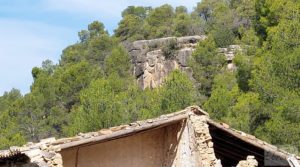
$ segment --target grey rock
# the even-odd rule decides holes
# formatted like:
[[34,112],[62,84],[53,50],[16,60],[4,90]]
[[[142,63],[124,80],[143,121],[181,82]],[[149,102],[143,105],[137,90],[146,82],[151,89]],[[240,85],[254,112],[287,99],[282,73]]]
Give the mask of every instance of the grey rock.
[[144,74],[144,66],[143,68],[144,65],[140,63],[138,65],[137,63],[135,67],[134,68],[134,74],[137,78]]
[[150,67],[154,67],[155,65],[156,63],[157,65],[158,57],[159,57],[163,54],[162,53],[160,50],[156,50],[154,51],[148,52],[146,56],[146,60],[147,60]]
[[191,48],[185,48],[180,50],[179,51],[177,56],[177,60],[179,64],[183,67],[187,67],[188,65],[188,61],[191,55],[192,55],[193,49]]
[[132,49],[137,50],[141,50],[145,48],[147,41],[145,40],[138,40],[140,41],[136,41],[132,43]]
[[[144,40],[136,41],[131,44],[126,44],[126,48],[131,50],[128,50],[132,60],[133,66],[134,64],[133,72],[137,80],[138,85],[143,89],[148,88],[154,88],[161,85],[170,72],[176,69],[178,69],[188,74],[188,76],[192,76],[192,71],[188,69],[188,61],[195,47],[197,42],[204,40],[208,37],[205,36],[188,36],[184,37],[170,37],[148,40]],[[171,41],[177,41],[178,50],[176,50],[176,59],[169,60],[165,58],[161,50],[163,46],[164,46]]]
[[185,43],[183,44],[192,43],[197,43],[197,42],[205,40],[207,37],[208,36],[203,35],[201,36],[189,36],[181,37],[177,38],[177,42],[180,43]]

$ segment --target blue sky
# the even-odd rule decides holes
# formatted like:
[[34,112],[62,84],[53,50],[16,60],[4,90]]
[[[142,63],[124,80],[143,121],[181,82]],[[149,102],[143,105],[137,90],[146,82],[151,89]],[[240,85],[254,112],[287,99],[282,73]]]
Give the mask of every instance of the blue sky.
[[14,88],[20,89],[23,94],[28,93],[32,82],[31,69],[36,66],[40,66],[43,60],[49,59],[56,63],[58,62],[62,50],[67,46],[78,41],[77,34],[80,30],[86,29],[88,24],[95,20],[99,20],[103,22],[109,32],[113,32],[121,18],[121,11],[130,5],[143,6],[151,6],[156,7],[166,3],[176,6],[183,5],[187,7],[191,11],[200,0],[110,0],[23,0],[0,0],[0,96],[4,91],[8,91]]

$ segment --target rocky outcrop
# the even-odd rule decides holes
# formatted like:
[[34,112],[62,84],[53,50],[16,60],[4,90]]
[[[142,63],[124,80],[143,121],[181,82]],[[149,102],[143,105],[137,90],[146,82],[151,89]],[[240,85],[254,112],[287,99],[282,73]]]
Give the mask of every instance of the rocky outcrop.
[[[125,46],[126,47],[131,57],[134,68],[133,72],[137,80],[138,84],[142,89],[149,88],[154,88],[162,84],[164,80],[169,73],[176,69],[180,70],[187,73],[192,80],[192,70],[188,66],[188,62],[198,42],[206,39],[208,37],[202,36],[171,37],[149,40],[144,40],[136,41]],[[232,61],[236,52],[241,51],[241,47],[238,45],[231,45],[227,48],[219,48],[219,52],[225,55],[227,62],[227,68],[230,70],[235,70],[236,68]],[[171,44],[175,45],[172,47],[168,46]]]
[[[176,69],[187,72],[191,77],[191,71],[188,66],[188,61],[191,55],[197,44],[197,42],[205,40],[207,36],[189,36],[185,37],[172,37],[149,40],[136,41],[127,46],[127,48],[132,59],[132,63],[134,64],[134,74],[137,80],[140,87],[144,89],[147,88],[154,88],[160,85],[169,73]],[[166,55],[165,51],[170,44],[175,45],[176,50],[172,50],[171,55]]]
[[238,45],[229,45],[229,47],[227,48],[219,48],[219,53],[221,53],[225,55],[227,63],[227,69],[230,70],[235,70],[236,68],[237,67],[233,64],[233,60],[234,58],[236,53],[242,51],[242,48]]

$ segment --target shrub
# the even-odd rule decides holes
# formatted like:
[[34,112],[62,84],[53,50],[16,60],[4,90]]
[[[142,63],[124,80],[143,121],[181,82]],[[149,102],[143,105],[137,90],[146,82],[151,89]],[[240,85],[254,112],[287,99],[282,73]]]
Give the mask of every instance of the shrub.
[[162,50],[162,51],[166,59],[170,60],[175,58],[176,56],[176,55],[178,48],[177,41],[174,39],[168,41],[163,45]]

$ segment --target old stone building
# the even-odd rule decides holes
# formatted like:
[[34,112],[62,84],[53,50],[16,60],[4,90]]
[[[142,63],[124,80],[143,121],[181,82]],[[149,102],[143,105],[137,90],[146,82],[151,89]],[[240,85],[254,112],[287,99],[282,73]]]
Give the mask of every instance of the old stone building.
[[195,105],[184,110],[152,119],[141,121],[88,133],[80,134],[74,137],[60,139],[50,138],[42,140],[38,143],[28,143],[21,147],[12,147],[8,150],[4,150],[0,152],[0,166],[3,167],[51,167],[147,167],[228,167],[232,166],[245,167],[268,166],[289,166],[298,167],[300,158],[258,139],[254,136],[232,129],[226,124],[222,123],[218,123],[210,119],[208,114]]

